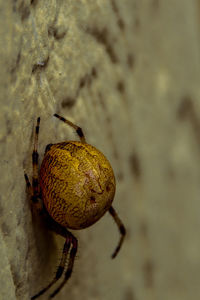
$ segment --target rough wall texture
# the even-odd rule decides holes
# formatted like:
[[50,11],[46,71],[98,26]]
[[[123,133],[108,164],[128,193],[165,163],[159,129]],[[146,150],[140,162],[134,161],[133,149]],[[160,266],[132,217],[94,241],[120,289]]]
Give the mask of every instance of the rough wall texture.
[[[88,141],[104,152],[111,162],[117,178],[117,192],[114,205],[126,225],[128,233],[124,246],[116,259],[111,261],[110,256],[118,240],[118,230],[108,214],[88,230],[73,232],[79,240],[79,250],[72,278],[56,299],[142,300],[177,300],[200,299],[200,239],[199,235],[200,221],[199,215],[200,207],[200,87],[199,83],[200,73],[200,4],[199,0],[124,0],[79,0],[34,0],[2,1],[0,3],[0,86],[1,90],[0,131],[0,188],[1,192],[0,207],[0,299],[28,299],[48,283],[53,276],[61,253],[63,239],[47,231],[38,216],[31,216],[30,207],[25,192],[23,168],[31,175],[31,155],[33,139],[33,127],[37,116],[41,116],[40,149],[40,161],[46,144],[74,138],[74,132],[53,118],[52,114],[57,112],[78,124],[84,129]],[[46,294],[40,299],[48,299]]]

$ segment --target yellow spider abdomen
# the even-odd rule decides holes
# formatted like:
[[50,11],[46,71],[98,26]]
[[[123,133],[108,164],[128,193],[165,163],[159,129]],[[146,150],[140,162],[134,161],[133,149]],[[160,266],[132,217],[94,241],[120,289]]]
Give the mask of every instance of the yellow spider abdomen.
[[48,212],[55,221],[61,225],[73,229],[82,229],[87,227],[98,221],[111,206],[115,192],[115,177],[111,165],[103,154],[93,146],[89,144],[75,141],[69,141],[51,145],[45,154],[40,170],[40,185],[44,204]]

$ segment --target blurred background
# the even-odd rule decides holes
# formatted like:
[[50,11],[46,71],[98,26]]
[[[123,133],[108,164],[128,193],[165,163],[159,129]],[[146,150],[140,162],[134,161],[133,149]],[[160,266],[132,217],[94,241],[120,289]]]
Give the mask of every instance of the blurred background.
[[[0,229],[0,299],[14,299],[27,300],[50,282],[54,275],[61,255],[64,239],[46,230],[40,217],[31,214],[30,206],[25,189],[23,169],[32,176],[31,156],[33,147],[33,130],[37,117],[41,116],[41,127],[39,139],[40,164],[46,144],[77,139],[75,132],[51,116],[57,112],[82,127],[88,141],[102,151],[110,161],[116,175],[117,191],[113,205],[126,226],[127,237],[117,258],[111,261],[111,255],[118,241],[119,233],[111,217],[107,214],[98,222],[88,229],[72,232],[79,239],[79,248],[72,277],[55,299],[92,300],[177,300],[200,299],[200,152],[200,0],[124,0],[97,1],[87,0],[74,1],[68,0],[20,0],[16,1],[0,1],[0,101],[1,106],[0,115]],[[39,299],[48,299],[49,292]]]

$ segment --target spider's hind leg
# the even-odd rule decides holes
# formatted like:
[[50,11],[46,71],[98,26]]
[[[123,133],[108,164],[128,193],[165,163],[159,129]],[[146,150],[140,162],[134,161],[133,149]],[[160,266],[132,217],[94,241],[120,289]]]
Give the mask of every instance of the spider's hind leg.
[[115,258],[119,251],[122,245],[126,234],[126,230],[123,224],[114,208],[111,206],[109,210],[109,212],[113,218],[117,225],[120,233],[120,239],[118,244],[115,250],[112,255],[112,258]]
[[71,245],[72,245],[69,256],[69,260],[66,272],[65,273],[65,277],[64,279],[55,291],[51,294],[49,298],[53,298],[62,288],[66,283],[71,276],[73,268],[74,262],[76,255],[78,246],[78,242],[76,238],[70,233],[71,237]]
[[69,252],[69,260],[66,273],[65,272],[65,277],[63,281],[59,286],[50,296],[50,298],[53,298],[61,289],[70,277],[73,269],[74,260],[76,255],[77,249],[77,239],[73,236],[71,232],[61,226],[57,223],[54,223],[54,221],[50,220],[49,228],[50,227],[49,229],[54,231],[58,234],[62,235],[66,239],[64,245],[61,260],[54,278],[52,280],[49,284],[38,293],[31,298],[31,300],[32,300],[36,299],[42,295],[48,290],[60,279],[64,271],[68,254]]

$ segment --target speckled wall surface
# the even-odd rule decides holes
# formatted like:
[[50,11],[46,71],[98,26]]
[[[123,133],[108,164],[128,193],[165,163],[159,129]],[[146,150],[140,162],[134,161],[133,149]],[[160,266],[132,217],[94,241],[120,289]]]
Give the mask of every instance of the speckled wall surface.
[[[116,226],[108,214],[87,230],[73,232],[79,240],[79,249],[72,278],[55,299],[116,300],[177,300],[200,299],[200,214],[200,84],[200,4],[199,0],[143,0],[102,0],[96,1],[88,0],[76,1],[60,0],[4,1],[0,3],[0,97],[1,101],[0,152],[0,197],[0,299],[10,300],[14,299],[27,300],[51,280],[58,264],[64,240],[47,230],[38,216],[32,215],[25,191],[23,168],[31,176],[31,155],[33,143],[33,128],[37,117],[41,116],[41,128],[39,140],[39,152],[41,161],[46,144],[77,138],[72,130],[51,116],[56,112],[68,118],[82,127],[89,142],[101,150],[108,157],[116,174],[117,190],[114,205],[127,228],[127,237],[119,255],[115,260],[109,259],[119,238]],[[40,299],[49,299],[46,294]]]

